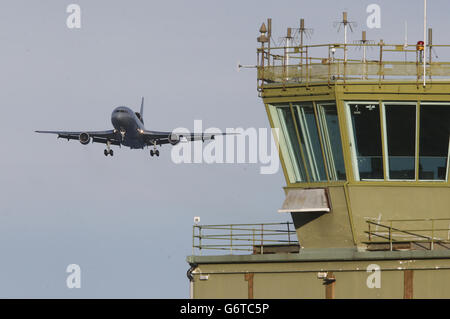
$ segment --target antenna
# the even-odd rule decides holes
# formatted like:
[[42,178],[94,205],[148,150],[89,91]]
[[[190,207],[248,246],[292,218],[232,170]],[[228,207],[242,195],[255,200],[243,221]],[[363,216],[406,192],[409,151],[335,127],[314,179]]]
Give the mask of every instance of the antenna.
[[428,28],[428,39],[429,55],[429,62],[431,66],[432,58],[432,41],[433,43],[432,38],[432,28]]
[[243,68],[257,68],[257,66],[255,65],[242,65],[239,60],[236,65],[236,71],[239,72],[240,72],[240,69]]
[[354,42],[354,43],[359,44],[362,46],[363,50],[363,56],[362,60],[363,64],[363,73],[362,78],[365,79],[367,78],[367,64],[366,66],[367,59],[367,55],[366,50],[367,52],[367,45],[365,44],[374,43],[374,41],[372,40],[368,40],[366,35],[366,31],[364,30],[363,29],[361,39]]
[[408,29],[407,20],[405,20],[405,36],[403,48],[405,51],[405,62],[407,62],[407,50],[406,52],[408,45]]
[[313,33],[314,30],[311,28],[306,28],[305,25],[305,20],[306,19],[302,18],[300,20],[300,28],[298,29],[298,33],[300,37],[300,46],[303,46],[304,41],[304,37],[309,38],[310,38]]
[[353,27],[355,27],[357,26],[356,22],[348,20],[348,16],[347,12],[344,11],[342,21],[336,22],[334,24],[335,26],[338,25],[338,33],[340,29],[340,26],[343,25],[344,29],[344,62],[347,62],[347,28],[351,28],[350,29],[353,33]]
[[292,28],[287,28],[286,40],[285,53],[285,65],[289,65],[289,48],[291,45],[291,41],[293,37],[292,36]]
[[408,27],[406,19],[405,21],[405,34],[404,45],[404,49],[407,49],[408,45]]
[[364,29],[362,32],[361,39],[354,42],[356,44],[360,44],[363,49],[363,63],[365,63],[367,61],[366,54],[367,47],[366,44],[371,44],[376,43],[372,40],[368,40],[367,37],[366,32]]
[[309,28],[305,28],[305,22],[304,18],[301,18],[300,21],[300,27],[298,30],[300,38],[300,64],[304,63],[303,62],[303,55],[304,51],[303,49],[304,41],[304,37],[308,37],[308,38],[312,35],[313,31],[313,29]]
[[423,85],[425,88],[426,84],[426,54],[427,36],[427,13],[427,0],[424,0],[424,42],[423,59]]
[[270,66],[271,43],[272,35],[272,20],[273,19],[269,18],[267,20],[267,25],[268,33],[267,31],[268,41],[268,50],[267,54],[268,66]]

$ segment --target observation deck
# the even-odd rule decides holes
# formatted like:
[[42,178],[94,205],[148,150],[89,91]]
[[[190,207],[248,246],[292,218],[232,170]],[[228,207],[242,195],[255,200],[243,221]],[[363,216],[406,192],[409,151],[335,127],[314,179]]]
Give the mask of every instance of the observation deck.
[[439,51],[439,55],[450,56],[450,44],[432,44],[432,30],[429,28],[429,42],[426,47],[421,40],[416,44],[388,44],[381,40],[377,43],[366,39],[365,30],[362,35],[362,39],[349,43],[335,43],[307,45],[303,44],[303,36],[299,38],[298,33],[303,34],[305,27],[297,29],[297,36],[293,35],[290,27],[280,43],[284,46],[271,46],[272,41],[271,22],[269,18],[269,31],[263,24],[260,30],[261,34],[257,41],[262,45],[257,50],[257,69],[258,91],[262,92],[266,88],[277,86],[292,86],[301,85],[306,86],[325,83],[330,86],[337,83],[358,82],[376,82],[380,84],[387,81],[406,81],[415,82],[417,86],[430,84],[434,81],[445,80],[450,80],[450,61],[439,61],[435,52]]

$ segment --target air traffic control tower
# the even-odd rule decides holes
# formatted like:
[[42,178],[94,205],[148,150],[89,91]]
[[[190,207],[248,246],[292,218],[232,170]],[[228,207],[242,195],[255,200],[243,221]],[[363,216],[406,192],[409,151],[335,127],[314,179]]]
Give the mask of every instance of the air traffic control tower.
[[389,44],[381,40],[369,41],[364,31],[359,41],[347,42],[347,28],[351,26],[345,12],[341,24],[345,37],[344,43],[313,45],[303,43],[307,30],[302,19],[298,28],[289,28],[280,43],[274,43],[270,19],[260,27],[258,41],[257,87],[271,126],[278,133],[279,151],[286,183],[284,188],[286,196],[277,214],[284,214],[292,221],[280,224],[193,225],[193,255],[187,257],[192,298],[450,298],[450,185],[449,181],[450,107],[450,63],[436,59],[435,52],[444,57],[450,46],[433,44],[431,28],[426,40],[411,44]]

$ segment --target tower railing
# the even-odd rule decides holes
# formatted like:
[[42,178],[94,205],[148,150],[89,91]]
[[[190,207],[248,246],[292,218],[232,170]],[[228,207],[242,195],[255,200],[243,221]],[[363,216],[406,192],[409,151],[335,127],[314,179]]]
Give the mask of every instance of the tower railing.
[[402,219],[382,221],[367,220],[368,230],[364,232],[368,235],[368,241],[364,243],[368,245],[369,250],[384,250],[419,249],[427,250],[442,249],[450,249],[450,218],[442,218],[438,219]]
[[[319,82],[331,84],[337,81],[359,81],[410,80],[415,80],[418,85],[423,83],[424,70],[423,63],[423,50],[411,44],[386,44],[381,41],[375,44],[368,43],[362,44],[344,44],[340,43],[283,47],[262,47],[257,50],[258,89],[262,89],[264,85],[275,84],[287,85],[300,83],[306,85]],[[450,79],[450,61],[443,61],[433,60],[430,55],[425,62],[426,80],[441,79]],[[359,57],[354,52],[362,48],[364,52],[371,51],[372,54]],[[432,45],[433,50],[438,48],[442,51],[450,47],[450,45]],[[344,51],[348,51],[348,58],[344,59],[342,55]]]
[[296,230],[291,222],[283,223],[242,224],[204,225],[193,225],[192,255],[201,255],[203,250],[212,250],[226,252],[230,254],[241,254],[248,252],[255,254],[278,253],[283,252],[290,253],[299,251],[299,244],[296,238]]

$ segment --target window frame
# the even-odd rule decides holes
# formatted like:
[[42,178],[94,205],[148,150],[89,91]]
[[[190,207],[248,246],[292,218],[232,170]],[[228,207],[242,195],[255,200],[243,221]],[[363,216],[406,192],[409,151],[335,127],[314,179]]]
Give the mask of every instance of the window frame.
[[[315,101],[316,111],[316,115],[317,125],[319,130],[320,140],[322,145],[322,149],[327,177],[329,182],[338,182],[347,181],[348,175],[346,168],[345,162],[344,147],[344,142],[341,133],[342,129],[341,124],[339,121],[339,112],[338,107],[336,101]],[[324,112],[326,106],[333,106],[336,110],[337,117],[339,130],[339,136],[342,159],[344,166],[345,179],[340,179],[337,172],[335,160],[336,156],[333,151],[329,134],[327,121],[325,111]]]
[[[347,124],[348,135],[350,146],[350,156],[352,164],[352,168],[354,180],[360,182],[382,182],[386,181],[386,170],[384,160],[385,154],[383,132],[385,129],[385,124],[383,120],[382,108],[381,105],[380,100],[362,101],[352,101],[348,100],[344,101]],[[383,179],[360,179],[359,167],[357,159],[355,137],[354,135],[353,124],[350,108],[350,104],[369,105],[375,104],[379,106],[380,129],[381,127],[380,134],[382,150],[383,175]]]
[[420,162],[420,128],[421,130],[420,121],[420,112],[422,108],[422,107],[426,107],[428,105],[433,105],[446,106],[450,107],[450,102],[437,102],[429,101],[431,102],[425,101],[419,101],[418,104],[418,111],[417,115],[419,122],[418,130],[417,135],[417,154],[416,163],[417,167],[416,176],[416,182],[433,183],[431,182],[443,184],[441,183],[448,183],[449,181],[448,177],[449,177],[450,154],[450,135],[449,138],[449,143],[447,155],[447,159],[446,176],[445,180],[424,179],[420,179],[419,177],[418,166]]
[[[308,172],[309,178],[309,182],[314,183],[326,183],[330,181],[328,174],[326,160],[323,148],[323,143],[320,128],[318,124],[316,105],[316,101],[303,101],[301,102],[291,102],[293,112],[293,116],[296,124],[299,135],[299,143],[305,158],[305,168]],[[312,114],[314,118],[314,127],[310,127],[305,116],[305,107],[311,108],[313,112]],[[310,135],[315,131],[318,142],[319,142],[320,151],[317,155],[314,146],[313,138]],[[319,179],[322,172],[325,175],[323,180]],[[320,164],[323,164],[323,172],[321,171]],[[317,156],[321,158],[321,163],[317,160]],[[304,144],[304,149],[301,141],[302,137]]]
[[[419,125],[420,115],[417,113],[420,112],[419,102],[407,101],[385,101],[383,100],[381,104],[382,120],[382,128],[383,150],[383,161],[385,176],[385,181],[406,182],[413,182],[418,180],[418,167],[419,145],[419,131],[420,127]],[[386,105],[408,105],[415,106],[415,150],[414,155],[414,179],[390,179],[388,143],[386,119]]]
[[[307,100],[282,102],[265,103],[270,116],[273,127],[279,129],[278,142],[285,176],[289,184],[294,185],[315,185],[342,184],[347,182],[349,177],[345,160],[346,157],[344,147],[345,143],[340,133],[339,137],[341,144],[341,149],[346,179],[331,179],[329,175],[329,165],[324,148],[324,140],[322,123],[318,116],[319,108],[323,105],[330,105],[335,106],[338,118],[339,132],[341,133],[342,128],[338,103],[334,100],[327,99],[322,101]],[[314,180],[309,171],[308,162],[306,151],[302,144],[301,140],[303,132],[299,125],[297,117],[293,109],[297,107],[300,109],[306,104],[311,107],[313,111],[316,135],[320,145],[320,157],[324,166],[325,180]],[[297,140],[291,141],[291,137],[286,135],[288,132],[281,114],[279,108],[286,108],[290,109],[292,119],[294,123]],[[292,143],[298,142],[301,158],[299,164],[301,168],[296,167],[297,162],[293,155],[293,145],[289,145],[288,140]],[[305,177],[301,173],[297,175],[297,171],[304,169]],[[315,165],[319,165],[318,161]]]
[[[295,173],[300,170],[296,166],[295,160],[292,159],[292,152],[291,154],[292,145],[289,145],[288,141],[290,140],[290,137],[286,137],[286,133],[283,129],[282,123],[283,119],[280,118],[279,109],[281,107],[287,107],[290,111],[290,103],[288,102],[286,103],[279,103],[267,104],[273,122],[273,126],[279,129],[279,133],[277,137],[279,146],[283,160],[287,176],[291,184],[300,183],[305,183],[309,181],[305,180],[301,180],[301,173]],[[303,163],[300,164],[303,165]]]

